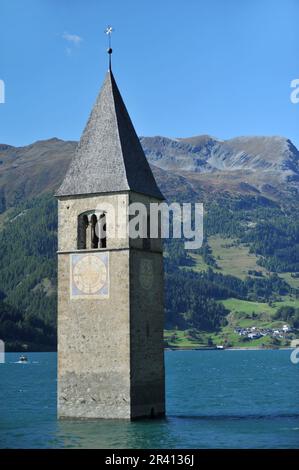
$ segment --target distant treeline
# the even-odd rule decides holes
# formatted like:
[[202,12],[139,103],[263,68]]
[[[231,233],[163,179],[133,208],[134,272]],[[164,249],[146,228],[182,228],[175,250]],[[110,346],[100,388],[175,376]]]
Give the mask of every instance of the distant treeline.
[[[207,272],[192,272],[194,262],[185,249],[181,240],[173,240],[165,242],[166,302],[166,327],[196,328],[209,331],[215,331],[225,324],[228,312],[219,301],[230,297],[268,302],[291,292],[290,286],[275,273],[269,277],[249,277],[244,280],[212,271],[216,263],[208,243],[208,236],[216,234],[237,239],[249,244],[250,250],[258,254],[260,264],[273,271],[299,271],[298,250],[298,218],[264,199],[252,198],[242,199],[232,198],[226,195],[223,199],[207,203],[204,226],[205,232],[205,240],[202,248],[198,251],[210,268]],[[12,208],[0,234],[0,338],[5,340],[10,348],[19,349],[26,343],[33,349],[56,349],[57,264],[56,260],[57,240],[57,215],[56,202],[51,194],[46,194]]]
[[264,198],[258,197],[247,197],[243,199],[237,200],[227,197],[214,202],[208,205],[204,221],[205,233],[206,236],[219,234],[223,236],[235,238],[249,245],[251,253],[255,253],[259,257],[258,264],[273,272],[299,272],[299,209],[298,204],[290,203],[288,207],[280,207],[275,203]]
[[[207,271],[196,272],[191,270],[192,260],[185,250],[179,249],[180,256],[176,258],[170,256],[169,253],[174,253],[175,249],[173,245],[178,246],[179,242],[167,242],[165,248],[167,256],[165,258],[166,284],[165,296],[166,300],[166,326],[170,328],[177,327],[184,329],[192,327],[208,331],[216,331],[226,324],[225,316],[229,313],[219,301],[232,297],[247,300],[265,302],[272,302],[279,296],[291,293],[291,287],[275,273],[266,278],[259,278],[247,277],[245,281],[233,276],[215,272],[210,266]],[[182,269],[181,265],[188,266]]]
[[9,348],[18,350],[23,349],[22,344],[29,344],[31,349],[56,349],[56,271],[57,229],[57,219],[56,202],[52,195],[44,195],[19,206],[11,212],[10,219],[0,233],[0,288],[2,292],[2,299],[0,303],[0,338],[4,340]]

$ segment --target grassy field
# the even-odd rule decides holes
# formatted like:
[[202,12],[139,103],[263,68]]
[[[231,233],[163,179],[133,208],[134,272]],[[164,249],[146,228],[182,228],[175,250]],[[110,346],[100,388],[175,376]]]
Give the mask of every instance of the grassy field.
[[213,236],[209,238],[209,244],[212,249],[212,253],[219,267],[224,274],[229,274],[244,279],[248,274],[248,270],[254,270],[266,273],[265,269],[257,265],[257,257],[253,254],[249,253],[249,248],[241,244],[237,244],[236,240],[230,239],[225,239],[218,236]]
[[[248,274],[248,270],[256,270],[266,272],[263,268],[259,267],[256,263],[257,259],[255,255],[249,254],[248,247],[241,245],[237,246],[235,240],[231,239],[224,239],[217,236],[209,237],[209,244],[212,249],[212,253],[219,267],[214,270],[225,274],[229,274],[244,279]],[[202,256],[197,254],[193,254],[190,251],[189,255],[193,260],[195,265],[187,268],[198,272],[208,270],[208,265],[203,260]]]
[[290,306],[299,307],[299,300],[296,300],[288,298],[282,301],[269,305],[265,303],[253,302],[232,298],[221,301],[224,306],[232,312],[228,315],[227,319],[229,323],[228,328],[232,330],[237,327],[245,328],[254,326],[264,328],[281,328],[285,322],[275,319],[274,315],[281,306]]
[[274,306],[278,308],[284,306],[291,306],[295,308],[299,308],[299,299],[297,299],[287,296],[281,298],[283,299],[283,300],[275,302],[274,305]]
[[207,345],[207,343],[199,338],[197,339],[190,338],[188,334],[188,331],[176,330],[165,330],[164,333],[164,338],[167,342],[170,347],[190,348],[203,347]]
[[235,328],[239,327],[244,328],[256,326],[262,328],[281,328],[285,322],[273,318],[275,313],[279,307],[287,305],[299,308],[299,299],[293,299],[286,296],[285,300],[271,304],[248,301],[232,298],[221,301],[226,308],[231,311],[227,317],[228,325],[224,327],[218,332],[198,331],[194,332],[178,330],[165,330],[164,337],[170,347],[183,348],[196,348],[221,345],[232,347],[270,347],[277,346],[284,347],[290,344],[286,341],[280,339],[278,343],[274,343],[270,337],[265,337],[254,340],[247,341],[234,332]]
[[265,313],[272,315],[277,311],[277,309],[283,306],[291,306],[295,308],[299,308],[299,299],[295,299],[286,295],[285,297],[282,297],[283,300],[275,302],[270,305],[266,303],[249,301],[232,298],[221,301],[225,307],[229,309],[232,312],[238,312],[262,314]]
[[[221,301],[224,306],[231,312],[227,317],[228,325],[224,327],[219,332],[210,333],[205,331],[189,332],[191,331],[169,330],[165,330],[165,339],[170,347],[192,348],[222,345],[234,347],[262,347],[285,346],[288,344],[285,340],[281,340],[277,343],[269,337],[265,337],[255,340],[247,341],[234,332],[235,328],[239,327],[243,328],[256,326],[257,327],[274,329],[282,327],[284,322],[274,319],[274,315],[280,306],[292,306],[299,309],[299,300],[285,295],[281,300],[274,303],[269,304],[261,302],[255,302],[231,298]],[[214,270],[227,275],[232,275],[242,279],[248,276],[248,271],[261,271],[265,277],[270,274],[257,264],[257,257],[253,254],[249,253],[248,247],[242,244],[238,244],[236,240],[222,238],[218,236],[214,236],[209,238],[208,242],[212,250],[212,253],[218,265],[218,269],[213,268]],[[195,264],[186,268],[199,272],[207,270],[208,266],[203,260],[201,255],[191,253],[190,255]],[[293,288],[299,288],[299,279],[295,279],[291,277],[291,273],[278,274],[287,281]]]
[[[272,339],[269,337],[263,337],[255,340],[247,341],[241,337],[236,333],[229,327],[225,327],[220,333],[211,335],[214,342],[216,344],[222,345],[230,347],[245,348],[270,348],[274,346]],[[280,347],[287,346],[287,342],[281,341],[274,347]]]
[[[238,244],[236,240],[228,238],[222,238],[218,236],[211,236],[208,241],[215,259],[219,268],[215,270],[224,274],[231,275],[244,279],[248,275],[248,271],[261,271],[265,277],[269,274],[266,269],[257,264],[258,259],[255,254],[249,253],[249,248],[243,244]],[[190,256],[195,261],[195,266],[187,268],[198,272],[200,271],[207,270],[208,266],[203,260],[201,255],[191,253]],[[291,287],[299,289],[299,278],[292,278],[291,273],[279,273],[279,276],[284,279]]]
[[230,298],[222,301],[223,305],[228,309],[233,312],[242,312],[250,314],[254,312],[254,313],[261,314],[263,313],[274,314],[277,308],[270,306],[266,303],[247,301],[233,298]]
[[195,263],[194,266],[188,267],[184,267],[185,269],[189,269],[197,272],[204,271],[205,271],[208,269],[208,265],[204,262],[202,257],[201,255],[189,253],[189,255]]
[[[235,334],[231,327],[227,326],[217,333],[211,333],[203,331],[197,331],[197,338],[190,338],[188,331],[174,330],[164,330],[164,338],[169,348],[200,348],[215,347],[219,345],[227,347],[242,348],[272,348],[274,345],[270,337],[265,337],[250,341],[246,341],[236,333]],[[283,347],[287,346],[286,341],[281,341],[274,347]]]
[[286,273],[280,273],[279,276],[285,280],[292,288],[299,289],[299,278],[294,278],[290,275],[292,274],[288,272]]

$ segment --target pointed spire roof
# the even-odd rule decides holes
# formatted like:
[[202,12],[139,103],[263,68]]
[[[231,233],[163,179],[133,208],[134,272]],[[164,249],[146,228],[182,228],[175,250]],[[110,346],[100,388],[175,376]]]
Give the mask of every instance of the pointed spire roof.
[[58,196],[67,196],[125,191],[130,190],[160,199],[164,199],[156,183],[151,170],[115,81],[111,68],[106,75],[105,80],[97,99],[79,143],[75,154],[65,177],[56,194]]

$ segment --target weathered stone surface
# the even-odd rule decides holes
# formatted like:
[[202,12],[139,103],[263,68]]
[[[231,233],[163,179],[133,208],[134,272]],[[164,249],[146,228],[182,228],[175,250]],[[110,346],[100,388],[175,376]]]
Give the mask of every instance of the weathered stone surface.
[[132,249],[130,256],[130,336],[131,378],[131,409],[132,417],[156,415],[165,414],[164,354],[163,341],[164,316],[163,301],[164,288],[163,281],[163,258],[161,253],[147,252]]
[[[142,202],[147,209],[146,219],[150,203],[161,201],[162,195],[158,189],[116,85],[111,72],[109,72],[80,142],[77,153],[58,193],[58,415],[62,418],[117,418],[128,419],[165,414],[163,330],[164,321],[163,302],[163,267],[162,244],[160,239],[152,240],[133,239],[128,236],[126,225],[129,219],[129,205],[133,202]],[[99,220],[104,213],[106,223],[106,246],[94,242],[95,230],[94,220]]]
[[156,183],[123,101],[111,71],[108,70],[103,86],[97,99],[72,161],[63,182],[57,192],[57,196],[125,191],[131,190],[162,199],[164,199]]
[[119,417],[130,417],[130,379],[129,375],[130,365],[129,310],[129,249],[110,252],[110,286],[109,299],[70,299],[70,265],[69,260],[70,254],[59,253],[58,328],[58,355],[59,359],[58,368],[58,404],[60,416],[87,417]]
[[[122,418],[131,419],[143,416],[160,415],[165,414],[163,331],[164,318],[163,305],[163,262],[161,240],[153,240],[149,250],[142,250],[142,240],[134,240],[127,238],[121,240],[109,236],[111,228],[107,223],[107,249],[76,250],[76,240],[78,215],[86,210],[101,207],[108,201],[111,205],[127,214],[130,201],[139,201],[149,205],[154,199],[132,193],[126,194],[83,197],[59,200],[58,304],[58,412],[60,417],[95,418]],[[70,256],[77,252],[90,254],[100,252],[109,252],[109,297],[101,299],[81,299],[71,298]]]
[[[113,207],[116,217],[110,212],[107,213],[107,237],[109,240],[109,249],[129,248],[129,240],[128,236],[121,238],[117,238],[117,230],[120,229],[122,233],[126,234],[125,225],[127,221],[126,214],[128,210],[129,198],[128,192],[120,194],[107,194],[99,196],[93,195],[69,198],[62,198],[59,200],[58,221],[58,251],[70,251],[77,250],[77,228],[78,216],[84,212],[96,210],[100,213],[108,208],[106,207]],[[119,219],[122,227],[115,226]],[[123,217],[118,217],[119,212],[125,215]]]

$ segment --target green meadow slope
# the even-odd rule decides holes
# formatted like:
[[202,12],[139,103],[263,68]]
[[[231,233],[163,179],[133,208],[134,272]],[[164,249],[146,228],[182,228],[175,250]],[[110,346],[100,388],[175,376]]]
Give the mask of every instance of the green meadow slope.
[[[299,243],[298,152],[289,141],[277,138],[232,140],[224,144],[204,136],[191,139],[141,138],[159,186],[168,201],[204,202],[204,244],[199,250],[184,251],[183,240],[165,241],[165,345],[171,347],[214,347],[219,344],[228,347],[281,347],[290,345],[291,340],[299,336]],[[8,350],[54,350],[56,346],[56,263],[57,211],[53,193],[62,179],[75,147],[75,143],[51,139],[22,148],[0,145],[0,338],[5,340]],[[234,331],[249,328],[279,330],[285,324],[291,325],[292,331],[276,337],[269,335],[250,340]]]

